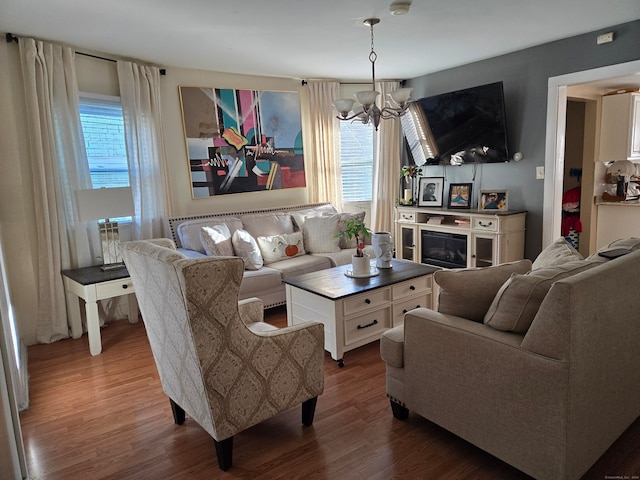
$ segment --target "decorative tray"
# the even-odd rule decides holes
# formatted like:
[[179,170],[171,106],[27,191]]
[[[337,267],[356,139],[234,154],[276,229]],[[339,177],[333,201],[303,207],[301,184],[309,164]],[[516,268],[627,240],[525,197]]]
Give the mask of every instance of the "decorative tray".
[[353,278],[366,278],[376,276],[380,274],[379,270],[374,266],[372,266],[369,273],[361,274],[354,274],[352,270],[350,269],[345,270],[344,273],[345,276]]

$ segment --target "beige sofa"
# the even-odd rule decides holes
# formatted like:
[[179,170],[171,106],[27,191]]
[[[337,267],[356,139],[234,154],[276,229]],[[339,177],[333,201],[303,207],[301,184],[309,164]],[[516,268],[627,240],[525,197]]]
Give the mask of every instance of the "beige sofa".
[[[351,257],[355,250],[355,244],[335,235],[341,230],[343,221],[350,216],[358,215],[364,218],[364,213],[339,213],[334,206],[328,203],[320,203],[285,207],[169,218],[170,234],[179,251],[189,258],[198,258],[216,254],[205,249],[202,237],[203,228],[225,225],[231,235],[240,230],[246,232],[242,234],[245,238],[252,237],[260,250],[256,265],[252,265],[258,254],[245,256],[245,269],[239,295],[240,300],[255,297],[262,299],[265,309],[286,303],[284,279],[332,267],[351,263]],[[283,258],[273,258],[273,252],[281,252],[287,243],[296,244],[297,256]],[[234,244],[235,250],[225,254],[242,256],[241,248]],[[370,245],[367,252],[373,254]]]
[[[381,355],[387,365],[386,386],[394,416],[404,420],[412,410],[528,474],[539,479],[579,479],[640,414],[640,296],[637,291],[640,272],[640,250],[609,261],[597,255],[582,261],[574,250],[562,260],[551,255],[537,259],[529,273],[521,273],[528,268],[520,262],[482,270],[437,272],[433,279],[440,284],[439,311],[417,309],[406,313],[404,325],[387,331],[381,339]],[[639,249],[640,239],[632,239],[609,247]]]

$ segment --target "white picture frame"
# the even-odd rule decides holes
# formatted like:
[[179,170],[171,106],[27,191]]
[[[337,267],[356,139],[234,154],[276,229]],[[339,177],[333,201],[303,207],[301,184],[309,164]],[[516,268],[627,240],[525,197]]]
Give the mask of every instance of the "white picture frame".
[[420,177],[417,203],[418,207],[442,207],[443,203],[444,177]]

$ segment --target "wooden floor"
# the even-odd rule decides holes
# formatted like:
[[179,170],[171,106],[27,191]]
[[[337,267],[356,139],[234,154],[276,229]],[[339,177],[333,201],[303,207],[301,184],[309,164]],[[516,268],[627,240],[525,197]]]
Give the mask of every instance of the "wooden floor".
[[[142,322],[132,325],[125,321],[114,322],[102,330],[103,354],[93,357],[89,353],[86,335],[79,339],[29,347],[30,408],[20,415],[30,477],[35,480],[152,479],[364,479],[475,479],[525,479],[529,477],[414,413],[404,422],[392,417],[385,391],[384,369],[377,342],[345,354],[345,367],[341,369],[326,353],[324,393],[319,397],[313,427],[302,428],[299,408],[290,410],[235,436],[233,466],[227,473],[218,470],[213,439],[188,417],[183,426],[174,425],[169,402],[162,391]],[[640,421],[636,421],[586,475],[584,479],[600,479],[616,475],[630,479],[640,474]],[[276,309],[268,312],[266,320],[278,326],[286,325],[285,310]]]

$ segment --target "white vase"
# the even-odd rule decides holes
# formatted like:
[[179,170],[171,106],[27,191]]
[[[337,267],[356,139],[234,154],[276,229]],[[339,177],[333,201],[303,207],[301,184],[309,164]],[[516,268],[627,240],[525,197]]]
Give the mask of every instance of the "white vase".
[[393,239],[390,232],[373,232],[371,236],[371,241],[376,258],[376,268],[392,268],[393,248]]
[[365,256],[359,257],[355,255],[352,256],[352,270],[353,274],[357,276],[369,274],[371,270],[370,255],[368,254],[363,255]]

